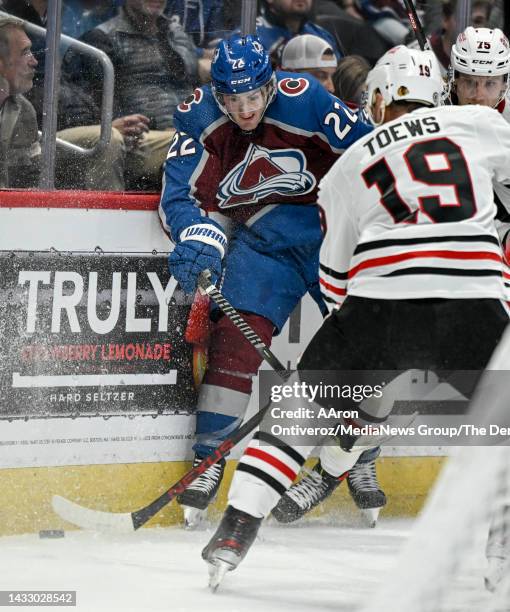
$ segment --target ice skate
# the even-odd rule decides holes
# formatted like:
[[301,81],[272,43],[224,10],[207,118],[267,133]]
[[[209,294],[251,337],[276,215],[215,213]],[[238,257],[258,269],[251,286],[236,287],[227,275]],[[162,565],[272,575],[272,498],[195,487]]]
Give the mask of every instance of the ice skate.
[[350,493],[355,503],[360,510],[364,521],[368,526],[372,528],[376,526],[380,510],[387,502],[386,497],[379,485],[376,474],[375,459],[367,462],[359,462],[354,465],[349,472],[347,480]]
[[290,523],[300,518],[330,496],[343,479],[343,476],[339,477],[332,476],[323,470],[319,461],[312,470],[303,478],[298,482],[292,485],[288,491],[281,497],[278,503],[272,511],[272,514],[278,522],[285,523]]
[[193,530],[199,528],[207,517],[207,509],[200,509],[189,506],[183,506],[184,518],[184,528],[188,530]]
[[[210,467],[194,481],[189,486],[186,490],[177,497],[177,501],[182,505],[184,510],[185,529],[193,529],[199,526],[206,516],[208,505],[213,501],[217,494],[223,476],[225,465],[225,460],[223,459]],[[201,463],[203,457],[195,455],[193,466],[194,467]]]
[[230,570],[234,569],[228,562],[218,559],[214,564],[208,563],[209,582],[208,586],[213,593],[217,590],[223,579],[226,573]]
[[217,589],[227,571],[231,571],[236,568],[246,555],[256,536],[262,520],[232,507],[228,506],[214,535],[202,552],[202,558],[209,564],[209,586],[213,592]]

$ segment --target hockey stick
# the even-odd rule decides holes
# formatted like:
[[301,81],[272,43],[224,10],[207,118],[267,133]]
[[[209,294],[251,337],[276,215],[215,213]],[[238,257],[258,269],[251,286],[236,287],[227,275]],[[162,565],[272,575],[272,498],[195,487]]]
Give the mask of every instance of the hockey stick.
[[[180,480],[154,500],[147,505],[133,512],[117,513],[94,510],[80,505],[60,496],[55,495],[52,499],[52,507],[57,514],[67,521],[83,528],[98,530],[108,530],[126,532],[136,531],[146,523],[210,467],[228,455],[232,448],[241,440],[259,425],[270,406],[272,402],[268,402],[265,406],[254,415],[228,438],[222,442],[212,454],[207,457],[198,465],[189,470]],[[200,289],[214,300],[222,311],[234,324],[257,351],[280,376],[283,380],[287,380],[291,373],[283,365],[269,349],[262,340],[225,298],[209,281],[209,275],[206,270],[200,277],[198,283]]]
[[421,50],[430,50],[430,46],[428,41],[425,35],[422,25],[418,16],[414,5],[413,0],[403,0],[406,7],[408,18],[417,40]]
[[201,291],[211,297],[221,310],[241,332],[259,354],[275,371],[283,374],[288,373],[286,369],[262,340],[251,328],[244,320],[240,314],[236,311],[221,293],[210,281],[210,274],[206,269],[200,276],[198,280],[198,286]]

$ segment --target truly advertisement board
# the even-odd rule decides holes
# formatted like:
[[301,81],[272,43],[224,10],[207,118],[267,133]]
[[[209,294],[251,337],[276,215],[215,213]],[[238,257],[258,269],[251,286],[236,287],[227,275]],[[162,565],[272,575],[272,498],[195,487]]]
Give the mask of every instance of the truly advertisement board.
[[189,304],[168,273],[165,257],[140,254],[49,252],[18,252],[0,253],[0,332],[4,340],[0,349],[0,419],[132,415],[140,414],[153,415],[192,412],[196,401],[192,363],[193,347],[184,341]]
[[180,461],[191,454],[196,398],[193,363],[203,364],[203,348],[186,343],[184,337],[192,296],[185,296],[168,272],[167,257],[173,246],[161,227],[157,213],[157,196],[107,193],[105,197],[84,192],[24,193],[3,191],[0,200],[0,405],[0,468],[5,468],[171,461]]

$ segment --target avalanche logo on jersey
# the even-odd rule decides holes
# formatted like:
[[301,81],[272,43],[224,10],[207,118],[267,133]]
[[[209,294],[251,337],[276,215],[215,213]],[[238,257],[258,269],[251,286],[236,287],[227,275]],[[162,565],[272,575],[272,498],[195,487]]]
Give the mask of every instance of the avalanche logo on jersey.
[[219,185],[218,195],[219,207],[223,209],[256,203],[271,195],[278,194],[286,196],[294,196],[306,194],[315,188],[316,182],[314,175],[306,170],[306,160],[304,154],[300,151],[292,149],[277,149],[273,150],[257,145],[251,144],[242,162],[236,165]]

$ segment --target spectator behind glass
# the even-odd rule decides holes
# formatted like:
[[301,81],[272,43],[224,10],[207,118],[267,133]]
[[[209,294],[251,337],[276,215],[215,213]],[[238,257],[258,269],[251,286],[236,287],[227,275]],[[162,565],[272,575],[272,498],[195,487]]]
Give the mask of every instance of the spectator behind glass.
[[[77,38],[82,34],[91,29],[115,15],[119,6],[123,4],[125,0],[64,0],[62,7],[61,22],[63,34]],[[0,2],[2,10],[42,27],[46,27],[48,0],[3,0],[3,6]],[[37,45],[44,51],[44,44]],[[36,43],[34,40],[34,48]]]
[[[216,41],[224,35],[223,12],[223,0],[169,0],[165,12],[171,20],[180,25],[193,39],[196,45],[199,57],[203,57],[204,52],[204,48],[214,45]],[[206,55],[212,57],[213,50],[208,50]]]
[[[46,28],[47,12],[48,0],[3,0],[2,10],[23,20],[34,24],[40,27]],[[27,99],[31,102],[36,110],[38,124],[41,125],[42,121],[42,115],[40,111],[42,107],[45,65],[45,40],[43,36],[30,35],[32,42],[32,51],[38,63],[34,78],[34,86],[27,95]],[[68,8],[64,6],[62,12],[62,17],[63,21],[69,19]]]
[[[3,10],[24,20],[35,24],[41,27],[46,27],[48,0],[3,0],[1,7]],[[63,6],[63,17],[65,17],[67,12],[67,7]]]
[[332,76],[337,66],[337,60],[334,52],[330,45],[323,39],[313,35],[305,34],[292,38],[285,46],[282,53],[281,62],[282,70],[293,72],[303,72],[308,73],[315,77],[325,88],[330,93],[334,92]]
[[[193,87],[197,80],[197,58],[194,45],[190,37],[164,15],[167,0],[125,0],[125,6],[119,9],[119,14],[81,37],[83,41],[105,52],[110,58],[115,69],[114,120],[113,124],[123,136],[128,152],[126,160],[126,177],[129,187],[136,187],[159,189],[163,165],[173,133],[173,113],[179,103],[193,92]],[[73,106],[72,99],[65,113],[70,127],[99,123],[100,113],[102,74],[99,64],[82,55],[78,56],[70,50],[65,58],[64,69],[69,78],[85,90],[96,101],[92,109],[79,103]]]
[[78,38],[87,31],[91,30],[107,20],[115,16],[120,5],[124,4],[124,0],[64,0],[64,8],[62,16],[62,32],[65,34],[74,38]]
[[0,17],[0,188],[36,187],[39,177],[41,150],[38,139],[37,122],[35,112],[31,104],[23,95],[32,88],[37,62],[31,51],[31,42],[25,32],[21,21],[13,17]]
[[489,27],[489,23],[491,16],[493,6],[493,2],[490,0],[473,0],[471,7],[471,26],[475,28],[484,28]]
[[257,33],[262,43],[269,52],[274,65],[279,64],[283,46],[294,36],[302,34],[312,34],[325,40],[333,50],[338,60],[342,56],[335,39],[329,32],[310,20],[313,9],[313,0],[261,0],[262,10],[262,17],[257,20]]
[[[85,157],[58,145],[56,163],[56,184],[58,188],[97,190],[124,190],[124,173],[125,155],[123,138],[117,130],[113,128],[110,143],[103,151]],[[32,89],[28,92],[27,96],[35,109],[38,127],[42,125],[44,86],[44,39],[39,36],[34,36],[35,45],[41,50],[39,63],[37,67]],[[71,100],[72,107],[79,105],[90,109],[93,105],[92,99],[78,87],[69,83],[63,73],[61,77],[59,105],[59,128],[64,122],[62,117]],[[99,140],[100,126],[89,126],[56,132],[58,138],[89,149]],[[10,4],[18,13],[37,25],[45,28],[48,0],[39,0],[29,3],[24,0],[22,3]]]
[[[116,13],[117,7],[124,0],[66,0],[62,6],[62,33],[77,38],[83,33]],[[23,20],[46,29],[48,0],[4,0],[1,9]],[[45,38],[41,35],[28,34],[32,41],[34,55],[38,63],[35,76],[33,89],[26,96],[36,109],[38,125],[42,125],[42,112],[45,66]],[[62,56],[68,48],[67,43],[61,43]],[[99,23],[94,21],[94,17],[100,19]]]
[[362,98],[365,87],[365,83],[370,67],[368,63],[362,56],[352,55],[341,59],[338,63],[338,66],[332,78],[334,89],[334,94],[348,105],[352,109],[359,109],[362,105]]
[[324,16],[324,15],[340,17],[345,13],[343,9],[342,3],[338,3],[334,0],[314,0],[314,13],[315,17]]
[[376,31],[390,44],[395,46],[402,43],[409,32],[409,23],[404,8],[399,0],[358,0],[357,4],[361,15],[370,22]]
[[364,19],[355,1],[356,0],[343,0],[341,3],[343,10],[350,16],[358,20],[363,21]]

